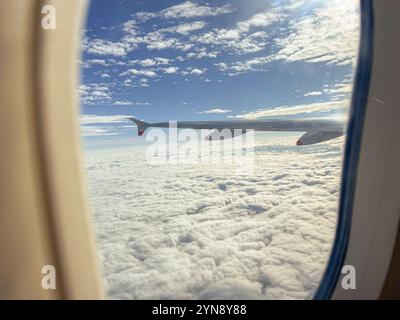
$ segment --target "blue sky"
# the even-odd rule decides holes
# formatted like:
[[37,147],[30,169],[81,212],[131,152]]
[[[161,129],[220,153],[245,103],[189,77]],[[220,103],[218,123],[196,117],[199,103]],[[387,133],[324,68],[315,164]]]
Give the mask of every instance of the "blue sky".
[[220,1],[131,1],[127,0],[111,1],[92,0],[82,42],[80,101],[82,108],[81,122],[82,132],[87,146],[107,146],[138,141],[135,128],[123,118],[132,115],[146,121],[246,119],[331,117],[343,115],[348,107],[358,41],[358,1],[289,0],[285,1],[248,0]]

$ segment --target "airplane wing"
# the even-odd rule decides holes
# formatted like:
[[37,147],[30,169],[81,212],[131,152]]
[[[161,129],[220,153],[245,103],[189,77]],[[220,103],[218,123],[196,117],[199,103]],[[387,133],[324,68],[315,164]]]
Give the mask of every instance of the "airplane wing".
[[[302,120],[245,120],[231,121],[227,120],[223,121],[181,121],[175,122],[177,128],[184,129],[205,129],[214,130],[205,139],[213,140],[216,136],[215,133],[219,133],[223,130],[230,130],[233,137],[240,129],[242,134],[250,130],[259,131],[270,131],[293,132],[306,132],[296,142],[297,145],[309,145],[333,139],[344,135],[344,122],[335,120],[300,119]],[[151,127],[170,128],[170,122],[147,123],[132,117],[127,118],[136,124],[139,136],[143,135],[146,129]]]

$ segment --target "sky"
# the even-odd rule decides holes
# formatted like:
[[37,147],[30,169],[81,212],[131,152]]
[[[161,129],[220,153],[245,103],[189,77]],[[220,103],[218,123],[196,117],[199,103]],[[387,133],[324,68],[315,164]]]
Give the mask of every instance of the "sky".
[[81,106],[81,121],[82,134],[87,148],[105,148],[139,143],[134,125],[126,120],[126,116],[134,116],[148,122],[175,120],[200,120],[337,117],[343,116],[348,108],[357,51],[359,26],[358,1],[287,0],[277,1],[254,0],[214,1],[130,1],[126,0],[110,1],[92,0],[81,44],[82,54],[80,62],[82,76],[79,91]]

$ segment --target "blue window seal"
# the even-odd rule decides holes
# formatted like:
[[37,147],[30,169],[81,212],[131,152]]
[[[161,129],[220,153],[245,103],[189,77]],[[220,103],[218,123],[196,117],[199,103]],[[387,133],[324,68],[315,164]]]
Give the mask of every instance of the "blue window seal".
[[358,62],[355,77],[347,131],[347,136],[344,155],[344,161],[342,175],[338,221],[333,248],[326,269],[319,287],[313,299],[320,300],[325,300],[331,298],[339,278],[346,254],[349,240],[355,188],[362,136],[371,76],[373,56],[373,39],[374,27],[373,0],[360,0],[361,23],[360,28],[360,44],[358,56]]

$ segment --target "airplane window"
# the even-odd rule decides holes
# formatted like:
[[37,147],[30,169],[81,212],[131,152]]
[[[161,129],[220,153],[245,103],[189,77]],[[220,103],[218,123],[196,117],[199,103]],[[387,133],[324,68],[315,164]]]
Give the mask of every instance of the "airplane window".
[[207,1],[196,0],[140,1],[119,0],[114,2],[93,0],[90,6],[81,45],[80,121],[91,207],[107,297],[113,299],[305,299],[314,297],[331,251],[336,228],[346,123],[350,103],[359,39],[359,2],[355,0]]

